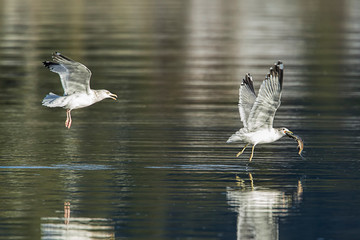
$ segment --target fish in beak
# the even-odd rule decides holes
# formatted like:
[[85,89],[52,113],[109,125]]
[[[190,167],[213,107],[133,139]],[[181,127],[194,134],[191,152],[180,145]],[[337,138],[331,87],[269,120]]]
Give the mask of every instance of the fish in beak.
[[290,131],[286,131],[285,134],[289,137],[296,140],[298,144],[298,147],[297,147],[299,150],[298,155],[299,153],[300,157],[303,150],[304,146],[304,142],[303,141],[299,136],[294,134],[294,133]]

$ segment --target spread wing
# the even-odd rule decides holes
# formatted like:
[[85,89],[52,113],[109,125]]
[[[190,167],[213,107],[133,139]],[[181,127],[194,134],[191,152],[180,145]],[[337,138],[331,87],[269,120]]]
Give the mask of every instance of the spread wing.
[[243,124],[244,128],[248,128],[248,118],[250,114],[252,108],[256,99],[256,95],[254,90],[252,78],[250,74],[251,73],[249,73],[245,75],[245,77],[242,82],[239,89],[239,101],[238,106],[239,110],[240,118]]
[[259,93],[251,110],[248,120],[247,128],[251,131],[255,130],[259,128],[272,128],[274,118],[276,111],[280,105],[280,101],[282,88],[283,78],[283,65],[281,61],[279,61],[270,69],[270,73],[268,74],[260,87]]
[[64,95],[70,95],[77,92],[89,92],[90,88],[90,84],[91,72],[87,67],[82,64],[71,59],[61,54],[62,53],[55,52],[52,56],[54,62],[47,61],[43,62],[44,66],[48,68],[53,72],[58,73],[60,77],[62,86],[64,90]]

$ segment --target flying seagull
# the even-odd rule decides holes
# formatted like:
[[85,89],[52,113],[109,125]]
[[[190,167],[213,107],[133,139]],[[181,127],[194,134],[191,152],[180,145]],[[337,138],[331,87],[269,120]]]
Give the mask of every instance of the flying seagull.
[[278,61],[270,70],[270,72],[265,78],[259,90],[258,96],[256,96],[253,85],[252,77],[250,73],[246,74],[241,84],[239,91],[239,108],[240,118],[243,124],[243,127],[228,139],[227,143],[242,141],[246,143],[245,147],[236,155],[237,157],[241,155],[249,144],[253,144],[251,155],[249,161],[251,161],[254,153],[254,149],[257,144],[261,144],[274,142],[286,135],[298,141],[299,151],[300,156],[303,148],[303,142],[301,138],[286,128],[273,128],[273,122],[276,111],[279,107],[283,82],[283,75],[284,67],[282,62]]
[[116,100],[117,95],[112,93],[107,90],[94,90],[90,88],[91,71],[86,66],[67,57],[56,51],[52,56],[54,62],[48,61],[43,62],[44,66],[48,68],[53,72],[59,74],[62,86],[64,90],[63,96],[59,96],[51,92],[43,98],[42,105],[48,107],[61,107],[66,109],[67,117],[65,124],[66,128],[70,128],[72,123],[71,112],[74,109],[83,108],[89,106],[106,98],[110,98]]

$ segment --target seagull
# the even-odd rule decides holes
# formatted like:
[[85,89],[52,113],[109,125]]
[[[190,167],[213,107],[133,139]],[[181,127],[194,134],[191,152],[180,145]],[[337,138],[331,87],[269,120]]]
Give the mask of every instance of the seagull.
[[274,66],[270,68],[270,71],[261,85],[258,95],[257,97],[254,90],[252,76],[248,72],[240,85],[239,94],[239,102],[238,106],[241,120],[243,124],[243,127],[228,139],[227,143],[242,141],[246,143],[245,147],[235,156],[238,157],[243,153],[248,145],[252,143],[252,150],[249,162],[252,160],[254,153],[254,149],[257,144],[262,144],[274,142],[286,135],[298,141],[300,150],[299,152],[300,156],[303,146],[303,142],[300,137],[296,135],[288,129],[284,127],[280,128],[273,128],[273,122],[277,109],[279,108],[283,82],[283,75],[284,67],[282,62],[278,61]]
[[52,56],[54,62],[48,61],[43,62],[44,66],[48,68],[53,72],[59,74],[64,93],[62,97],[51,92],[43,98],[42,105],[50,108],[59,107],[66,109],[67,118],[65,122],[65,127],[70,128],[72,123],[71,112],[74,109],[83,108],[89,106],[106,98],[110,98],[116,100],[117,95],[112,93],[107,90],[94,90],[90,88],[91,71],[86,66],[67,57],[56,51]]

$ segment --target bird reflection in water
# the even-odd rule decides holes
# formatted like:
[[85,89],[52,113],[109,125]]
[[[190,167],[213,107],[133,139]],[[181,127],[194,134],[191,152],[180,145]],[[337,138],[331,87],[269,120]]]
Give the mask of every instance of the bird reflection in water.
[[67,226],[69,224],[70,220],[70,202],[64,202],[64,222]]
[[270,240],[279,239],[279,217],[289,215],[289,209],[299,204],[302,200],[303,188],[300,180],[297,182],[296,191],[290,193],[277,189],[271,189],[259,186],[255,186],[255,181],[252,173],[248,173],[248,178],[244,179],[236,175],[236,186],[227,188],[227,196],[228,204],[233,207],[238,214],[237,217],[237,239],[253,239]]
[[[242,179],[237,175],[236,174],[236,178],[237,186],[240,188],[245,189],[246,187],[245,181]],[[249,173],[249,177],[251,188],[251,190],[254,190],[253,178],[251,173]]]
[[70,207],[71,205],[69,201],[64,201],[64,213],[63,217],[41,217],[41,227],[42,239],[107,239],[105,240],[115,239],[115,233],[114,224],[112,220],[108,218],[98,218],[76,217],[70,217],[71,211]]

